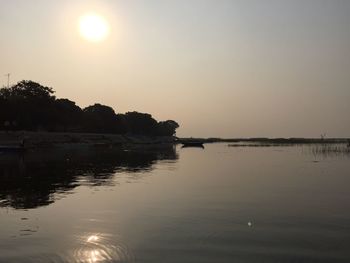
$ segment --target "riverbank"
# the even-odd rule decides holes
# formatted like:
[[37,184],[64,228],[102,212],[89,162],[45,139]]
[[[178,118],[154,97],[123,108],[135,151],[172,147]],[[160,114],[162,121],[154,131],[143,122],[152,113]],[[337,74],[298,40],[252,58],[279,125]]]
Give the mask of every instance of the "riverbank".
[[232,146],[245,145],[250,146],[255,145],[259,146],[264,145],[284,145],[307,144],[327,144],[346,143],[350,140],[346,138],[329,138],[325,139],[319,138],[235,138],[231,139],[215,138],[178,138],[174,136],[153,136],[133,135],[105,134],[83,133],[67,133],[45,132],[25,132],[21,131],[15,132],[8,132],[0,131],[0,146],[18,147],[35,148],[47,147],[63,145],[85,145],[98,147],[115,146],[142,145],[149,145],[170,144],[194,142],[199,142],[204,144],[209,143],[215,143],[219,142],[224,143],[232,143]]
[[178,140],[181,142],[185,142],[194,141],[204,143],[219,143],[217,142],[226,143],[243,143],[239,145],[246,145],[250,146],[254,145],[261,146],[261,144],[266,145],[284,145],[307,144],[326,144],[349,143],[350,138],[227,138],[229,139],[223,138],[194,138],[182,138]]
[[0,145],[3,146],[14,146],[12,147],[23,146],[26,148],[33,148],[48,147],[60,145],[89,145],[98,147],[113,146],[123,146],[131,144],[134,145],[169,144],[175,143],[177,137],[169,136],[152,136],[130,135],[106,134],[78,133],[65,133],[43,132],[0,132]]

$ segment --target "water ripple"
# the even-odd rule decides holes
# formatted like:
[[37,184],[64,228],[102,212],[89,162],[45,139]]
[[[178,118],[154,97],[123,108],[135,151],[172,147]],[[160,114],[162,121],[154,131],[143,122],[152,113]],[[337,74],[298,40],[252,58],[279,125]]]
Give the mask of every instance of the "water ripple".
[[83,263],[106,262],[134,262],[134,257],[129,248],[121,241],[120,237],[99,233],[89,233],[77,238],[79,243],[79,247],[73,251],[73,259],[69,262]]

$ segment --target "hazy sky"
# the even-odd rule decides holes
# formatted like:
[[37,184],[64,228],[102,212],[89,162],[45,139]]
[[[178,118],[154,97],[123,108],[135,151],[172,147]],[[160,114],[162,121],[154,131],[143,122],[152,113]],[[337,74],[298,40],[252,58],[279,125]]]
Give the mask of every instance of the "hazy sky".
[[[11,84],[24,79],[29,79],[54,88],[57,96],[72,99],[82,108],[97,102],[112,106],[118,113],[134,110],[151,113],[157,120],[174,119],[180,123],[179,136],[251,137],[255,136],[284,137],[318,137],[324,132],[329,137],[350,137],[350,0],[344,0],[215,0],[156,0],[130,1],[102,0],[98,1],[46,0],[0,0],[0,61],[1,85],[6,85],[5,73],[12,72]],[[92,43],[79,36],[78,20],[81,15],[92,11],[99,14],[107,20],[110,26],[110,35],[104,42]]]

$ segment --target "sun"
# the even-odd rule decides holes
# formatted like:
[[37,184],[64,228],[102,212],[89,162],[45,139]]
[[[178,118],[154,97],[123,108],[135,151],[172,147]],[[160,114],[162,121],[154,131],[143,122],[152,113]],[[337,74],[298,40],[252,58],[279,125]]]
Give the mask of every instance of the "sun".
[[110,29],[108,23],[104,17],[97,14],[91,13],[84,15],[80,17],[79,22],[79,31],[82,37],[89,41],[94,42],[99,42],[104,40],[108,37]]

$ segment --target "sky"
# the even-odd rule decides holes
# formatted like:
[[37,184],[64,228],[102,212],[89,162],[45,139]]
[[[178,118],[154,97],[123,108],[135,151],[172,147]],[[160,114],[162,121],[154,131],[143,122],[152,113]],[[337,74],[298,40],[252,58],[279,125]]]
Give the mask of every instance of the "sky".
[[[11,73],[11,85],[24,79],[32,80],[53,88],[58,98],[69,98],[82,108],[97,103],[112,106],[118,114],[130,111],[148,112],[158,120],[174,119],[180,124],[177,136],[212,137],[317,137],[324,133],[328,137],[350,137],[350,1],[346,0],[181,0],[136,0],[132,1],[102,0],[96,1],[82,0],[0,0],[0,86],[7,85],[6,73]],[[102,42],[91,42],[81,36],[78,25],[80,16],[92,12],[98,14],[109,24],[109,34]]]

